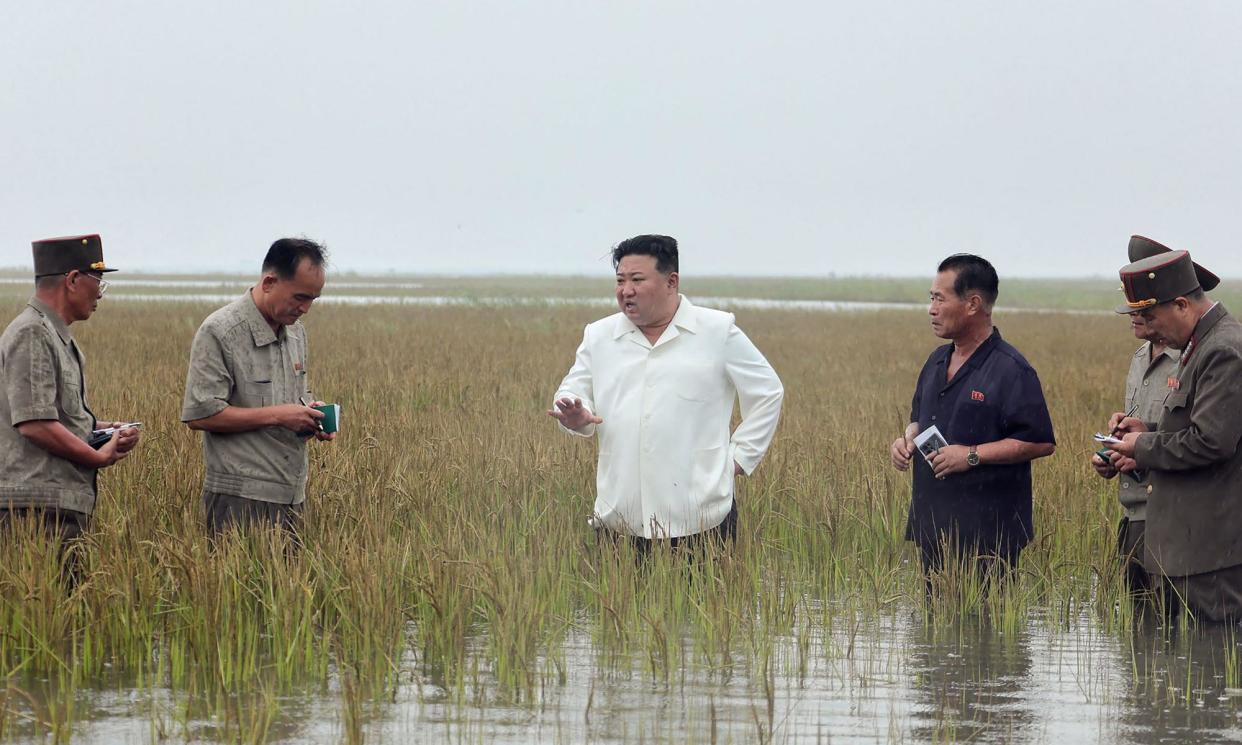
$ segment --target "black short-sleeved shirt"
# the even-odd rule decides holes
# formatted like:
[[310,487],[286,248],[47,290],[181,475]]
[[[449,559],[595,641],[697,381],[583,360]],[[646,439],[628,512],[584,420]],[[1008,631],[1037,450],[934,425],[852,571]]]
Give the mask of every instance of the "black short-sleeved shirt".
[[[920,433],[935,424],[950,444],[977,445],[1010,438],[1033,443],[1055,443],[1053,429],[1038,376],[1026,359],[995,330],[961,367],[951,382],[945,382],[954,344],[939,347],[930,356],[920,374],[912,402],[911,421],[918,422]],[[917,452],[913,464],[913,494],[905,537],[922,545],[934,545],[944,537],[952,537],[964,546],[973,546],[987,550],[1001,547],[1022,548],[1033,536],[1031,462],[1006,465],[981,465],[937,481],[930,466]]]

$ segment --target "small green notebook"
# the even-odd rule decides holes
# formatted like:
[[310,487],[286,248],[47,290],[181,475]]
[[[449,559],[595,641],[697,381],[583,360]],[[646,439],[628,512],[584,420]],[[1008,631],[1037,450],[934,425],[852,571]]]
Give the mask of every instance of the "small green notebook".
[[312,407],[325,414],[324,418],[320,420],[320,427],[322,432],[329,434],[339,432],[341,417],[341,408],[339,404],[324,404],[324,405]]

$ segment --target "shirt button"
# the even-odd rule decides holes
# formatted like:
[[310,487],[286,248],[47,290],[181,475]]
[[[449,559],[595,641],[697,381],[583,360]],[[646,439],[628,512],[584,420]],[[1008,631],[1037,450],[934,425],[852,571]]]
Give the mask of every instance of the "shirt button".
[[1127,482],[1123,482],[1122,484],[1122,488],[1124,489],[1128,489],[1129,487],[1129,483]]
[[1149,495],[1153,492],[1153,487],[1152,485],[1148,485],[1146,490]]
[[935,421],[937,417],[934,414],[931,418],[932,421]]
[[1146,381],[1146,379],[1143,383],[1143,386],[1148,386],[1150,381]]

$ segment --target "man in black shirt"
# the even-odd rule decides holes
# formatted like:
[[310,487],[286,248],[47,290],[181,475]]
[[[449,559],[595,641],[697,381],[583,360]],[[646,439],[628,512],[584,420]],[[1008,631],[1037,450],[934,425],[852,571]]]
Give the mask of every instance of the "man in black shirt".
[[[914,459],[913,495],[905,536],[919,547],[925,573],[941,569],[946,545],[954,548],[959,558],[974,562],[981,572],[1000,559],[999,573],[1016,564],[1021,550],[1033,537],[1031,460],[1052,454],[1056,448],[1052,425],[1038,377],[1026,359],[992,325],[991,313],[998,294],[998,277],[991,264],[978,256],[957,254],[942,261],[930,292],[929,313],[934,334],[952,342],[935,350],[924,365],[913,396],[909,426],[891,445],[891,461],[898,470],[907,470]],[[926,459],[915,449],[914,438],[934,425],[948,443]]]

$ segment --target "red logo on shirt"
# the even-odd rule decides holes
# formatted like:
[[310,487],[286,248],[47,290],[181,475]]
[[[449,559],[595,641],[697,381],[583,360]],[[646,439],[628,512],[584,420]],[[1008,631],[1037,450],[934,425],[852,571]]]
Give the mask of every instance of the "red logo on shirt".
[[985,400],[985,393],[975,390],[971,390],[971,396],[972,400],[976,401],[981,402]]
[[1173,390],[1178,390],[1180,387],[1180,379],[1173,377],[1169,377],[1167,383],[1169,388]]

